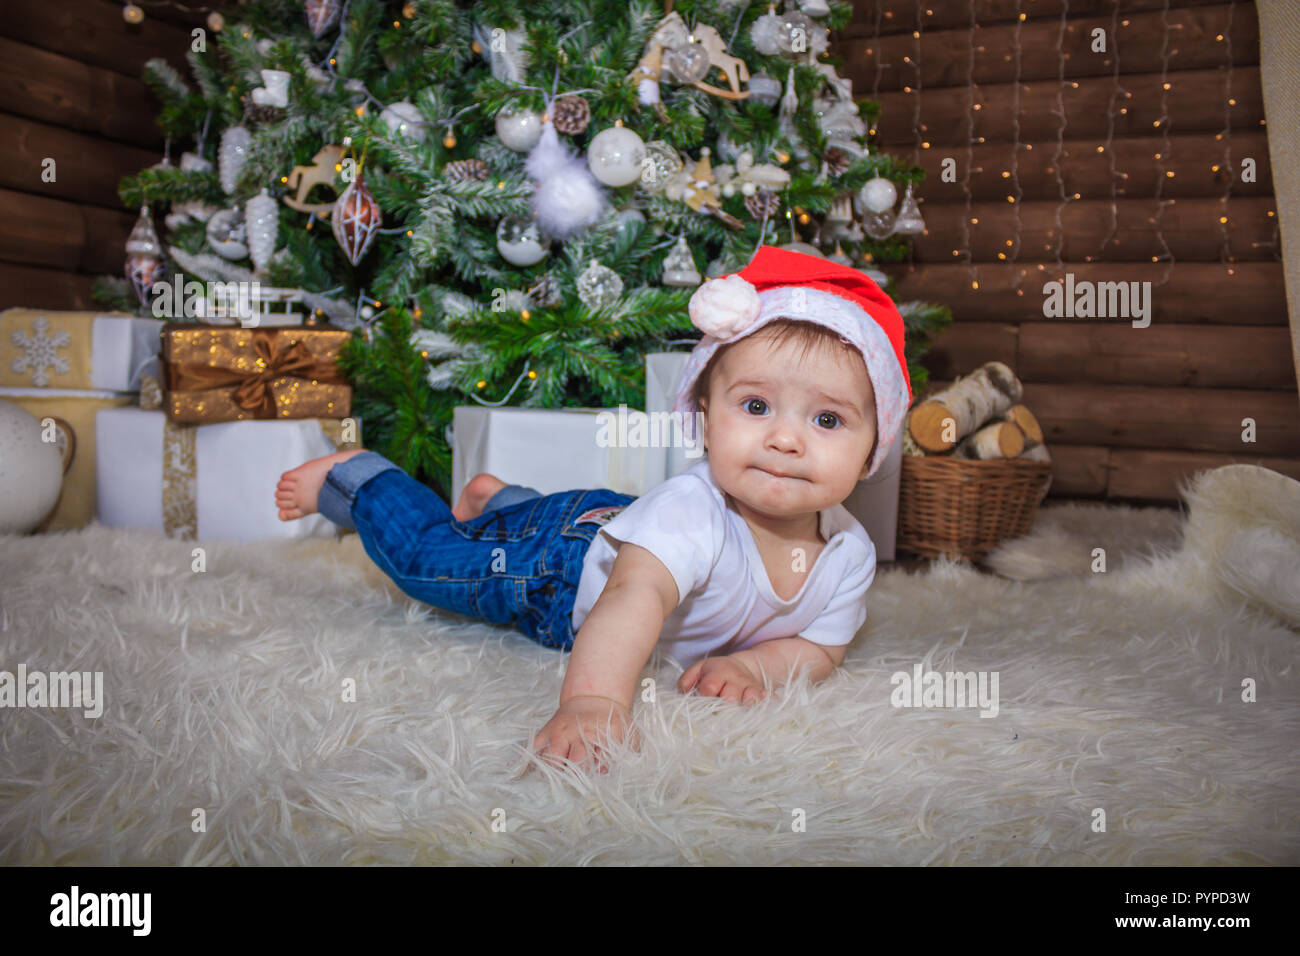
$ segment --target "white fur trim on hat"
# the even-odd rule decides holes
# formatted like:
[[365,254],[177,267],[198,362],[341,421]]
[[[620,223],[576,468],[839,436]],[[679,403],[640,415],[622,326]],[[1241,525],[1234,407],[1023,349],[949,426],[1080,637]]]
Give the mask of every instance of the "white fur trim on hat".
[[758,318],[760,311],[760,302],[758,293],[754,286],[739,275],[732,275],[727,277],[708,280],[692,296],[689,303],[689,314],[694,325],[707,335],[726,340],[745,330]]
[[760,306],[757,318],[726,340],[709,334],[704,336],[689,356],[679,381],[674,410],[683,414],[693,428],[697,408],[690,398],[696,380],[718,348],[744,338],[779,318],[810,322],[827,327],[856,347],[863,356],[875,395],[877,422],[877,445],[866,477],[871,477],[878,469],[899,437],[908,405],[908,390],[898,358],[884,329],[860,306],[846,298],[824,290],[803,286],[781,286],[757,293]]

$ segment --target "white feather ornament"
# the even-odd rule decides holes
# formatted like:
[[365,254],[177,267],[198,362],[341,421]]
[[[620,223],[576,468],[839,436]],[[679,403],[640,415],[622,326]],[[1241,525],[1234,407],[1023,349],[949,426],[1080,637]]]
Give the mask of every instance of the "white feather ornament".
[[607,206],[606,194],[591,173],[585,160],[561,141],[553,125],[548,122],[543,125],[541,138],[530,152],[526,161],[526,172],[538,185],[531,201],[538,225],[548,236],[563,239],[591,226],[601,218]]

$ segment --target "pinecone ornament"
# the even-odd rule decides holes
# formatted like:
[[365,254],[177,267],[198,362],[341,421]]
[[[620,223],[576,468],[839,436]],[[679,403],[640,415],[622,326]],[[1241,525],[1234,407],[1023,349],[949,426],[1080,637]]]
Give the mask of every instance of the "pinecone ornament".
[[751,216],[757,220],[774,217],[780,207],[780,197],[776,192],[769,190],[759,190],[754,195],[746,197],[744,203]]
[[536,282],[527,292],[528,297],[538,308],[555,308],[563,304],[563,298],[558,281],[550,273],[543,273]]
[[443,167],[443,177],[450,182],[459,182],[471,180],[483,181],[487,179],[489,172],[488,165],[481,159],[466,159],[449,162]]
[[851,163],[851,157],[846,151],[837,147],[830,147],[823,157],[828,174],[832,176],[839,176],[846,171]]
[[255,126],[261,127],[282,121],[287,115],[287,111],[280,107],[269,105],[258,105],[251,98],[251,94],[245,94],[241,99],[244,109],[244,116]]
[[572,94],[560,98],[553,104],[551,112],[552,122],[557,132],[567,135],[578,135],[584,132],[590,122],[591,114],[589,105],[583,97]]

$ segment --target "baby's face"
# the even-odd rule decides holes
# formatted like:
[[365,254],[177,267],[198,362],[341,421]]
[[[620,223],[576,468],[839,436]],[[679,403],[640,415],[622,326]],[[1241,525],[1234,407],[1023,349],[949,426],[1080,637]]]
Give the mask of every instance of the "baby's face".
[[719,360],[711,376],[704,421],[704,435],[711,471],[720,488],[754,511],[772,517],[790,517],[812,513],[843,502],[868,470],[867,458],[876,437],[875,395],[864,362],[857,351],[810,349],[801,362],[801,345],[789,341],[776,346],[764,329],[730,347]]

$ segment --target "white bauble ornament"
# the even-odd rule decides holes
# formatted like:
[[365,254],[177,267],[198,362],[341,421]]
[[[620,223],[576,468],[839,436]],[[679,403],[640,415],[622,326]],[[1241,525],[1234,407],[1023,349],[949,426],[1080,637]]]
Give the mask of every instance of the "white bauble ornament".
[[275,251],[278,228],[278,205],[264,187],[258,195],[249,199],[245,205],[245,227],[249,254],[258,272],[264,272]]
[[857,197],[862,208],[869,211],[878,213],[892,209],[897,199],[897,191],[895,186],[888,178],[876,177],[864,184]]
[[517,152],[528,152],[539,142],[542,132],[542,116],[534,111],[523,109],[514,109],[507,107],[498,114],[495,121],[496,133],[501,142],[510,149]]
[[228,260],[240,260],[248,255],[248,249],[245,225],[241,211],[235,209],[225,209],[216,213],[209,219],[206,231],[208,243],[217,254]]
[[37,528],[48,516],[55,506],[61,494],[63,477],[63,460],[57,443],[43,441],[41,421],[16,404],[0,400],[0,534],[24,534]]
[[750,36],[756,50],[763,55],[770,56],[776,55],[779,51],[777,43],[777,34],[782,22],[782,18],[770,10],[769,12],[757,18],[751,27]]
[[813,45],[813,33],[814,23],[809,17],[797,11],[790,11],[781,16],[775,34],[776,46],[781,54],[788,56],[799,56],[806,55]]
[[221,187],[228,194],[232,194],[235,190],[238,178],[247,162],[252,137],[250,132],[241,125],[227,128],[222,135],[219,155]]
[[780,81],[763,73],[759,73],[751,76],[748,83],[749,101],[767,107],[774,106],[781,97],[782,89]]
[[620,125],[616,125],[597,134],[588,146],[587,160],[593,175],[604,184],[617,187],[633,183],[641,177],[646,153],[645,143],[635,132]]
[[576,284],[578,297],[587,308],[596,310],[610,306],[618,301],[623,291],[623,282],[615,272],[593,259],[585,270],[577,277]]
[[629,207],[618,211],[614,216],[616,232],[621,236],[625,234],[638,223],[643,228],[646,221],[642,212],[635,208]]
[[799,6],[801,11],[805,14],[811,17],[819,17],[828,15],[830,11],[829,5],[826,0],[799,0]]
[[530,266],[542,260],[548,253],[548,248],[543,242],[539,228],[532,220],[514,217],[502,218],[497,229],[497,247],[502,257],[512,264],[519,266]]
[[422,143],[427,137],[427,124],[417,107],[407,101],[398,101],[386,107],[380,114],[380,118],[391,132]]

